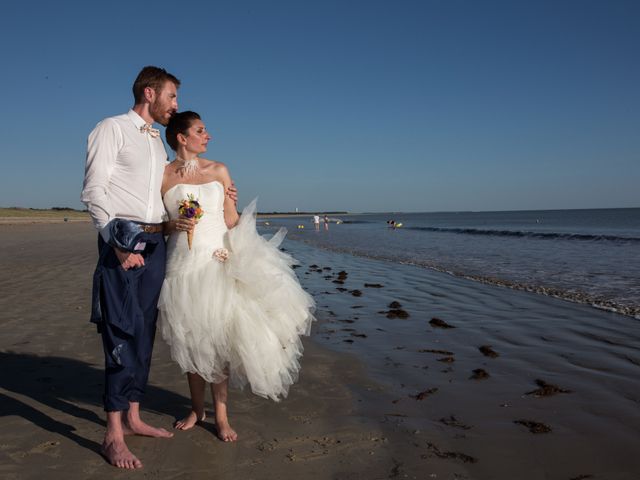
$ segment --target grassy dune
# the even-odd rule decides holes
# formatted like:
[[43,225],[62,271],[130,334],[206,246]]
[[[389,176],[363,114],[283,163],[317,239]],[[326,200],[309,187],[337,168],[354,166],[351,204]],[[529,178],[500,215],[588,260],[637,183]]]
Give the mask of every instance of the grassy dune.
[[62,220],[65,218],[76,220],[89,220],[90,218],[88,213],[75,210],[62,210],[40,209],[7,208],[0,208],[0,218],[5,219],[34,219]]

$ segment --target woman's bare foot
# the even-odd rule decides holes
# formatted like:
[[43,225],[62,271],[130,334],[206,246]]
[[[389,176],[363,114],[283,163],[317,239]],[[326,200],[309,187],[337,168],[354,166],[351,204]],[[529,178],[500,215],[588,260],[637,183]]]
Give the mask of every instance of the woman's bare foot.
[[203,421],[206,417],[203,411],[202,415],[198,415],[193,409],[185,418],[179,420],[175,423],[174,428],[181,430],[188,430],[192,428],[199,422]]
[[221,420],[216,419],[217,434],[220,440],[227,442],[233,442],[237,440],[238,436],[236,432],[232,429],[227,419],[226,418]]
[[135,469],[142,468],[142,462],[133,455],[128,448],[123,440],[116,440],[108,441],[105,437],[105,440],[101,447],[101,453],[107,460],[110,464],[119,468],[128,469]]
[[219,439],[225,442],[235,442],[238,437],[237,433],[232,429],[229,423],[227,413],[228,381],[228,377],[224,381],[214,384],[211,386],[214,399],[215,419],[216,419],[217,435]]
[[153,427],[145,423],[141,420],[134,421],[128,420],[123,426],[123,431],[125,435],[137,435],[153,437],[160,438],[171,438],[174,434],[170,432],[163,428]]

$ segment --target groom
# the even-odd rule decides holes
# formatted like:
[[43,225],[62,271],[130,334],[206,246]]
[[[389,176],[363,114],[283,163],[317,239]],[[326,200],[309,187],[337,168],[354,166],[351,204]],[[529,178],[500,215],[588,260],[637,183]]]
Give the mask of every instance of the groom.
[[105,357],[105,381],[104,408],[107,413],[107,428],[101,452],[111,464],[120,468],[133,469],[142,467],[142,463],[128,449],[123,436],[130,434],[167,438],[174,435],[164,429],[150,426],[140,419],[139,405],[147,383],[156,328],[157,302],[165,272],[165,245],[161,227],[165,212],[160,194],[164,168],[168,158],[158,130],[152,127],[153,122],[166,125],[177,110],[177,91],[181,83],[175,76],[158,67],[147,66],[140,71],[133,85],[134,105],[126,114],[103,119],[89,135],[84,183],[81,197],[100,233],[98,237],[99,258],[94,278],[92,322],[96,323],[101,334]]

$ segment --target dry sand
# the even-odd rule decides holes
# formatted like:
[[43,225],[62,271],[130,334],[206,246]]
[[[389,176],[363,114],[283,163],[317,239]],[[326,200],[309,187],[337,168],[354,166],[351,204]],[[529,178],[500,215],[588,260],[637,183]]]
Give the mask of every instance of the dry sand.
[[[169,439],[129,438],[129,445],[146,465],[140,472],[120,471],[108,465],[98,452],[104,429],[102,406],[102,348],[94,327],[88,323],[91,278],[96,256],[96,233],[88,223],[0,226],[0,421],[0,478],[117,478],[372,479],[396,478],[477,479],[640,479],[640,458],[635,454],[640,440],[639,339],[637,320],[550,298],[480,284],[413,267],[385,263],[316,250],[295,241],[285,245],[302,263],[297,271],[306,289],[317,298],[319,321],[306,345],[301,376],[287,399],[277,404],[243,392],[231,392],[230,418],[241,439],[232,445],[216,439],[211,411],[205,424]],[[143,416],[148,422],[168,427],[188,409],[188,388],[182,375],[172,362],[162,339],[158,336]],[[547,382],[546,395],[526,394],[540,388],[536,380]]]

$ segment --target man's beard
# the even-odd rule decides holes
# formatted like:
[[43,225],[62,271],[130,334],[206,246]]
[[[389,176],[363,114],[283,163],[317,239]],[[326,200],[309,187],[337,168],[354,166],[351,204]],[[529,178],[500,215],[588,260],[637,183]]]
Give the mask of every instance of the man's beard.
[[150,105],[150,111],[149,109],[150,114],[154,121],[166,127],[170,118],[175,112],[171,111],[169,118],[166,118],[165,115],[167,112],[159,102],[155,102]]

